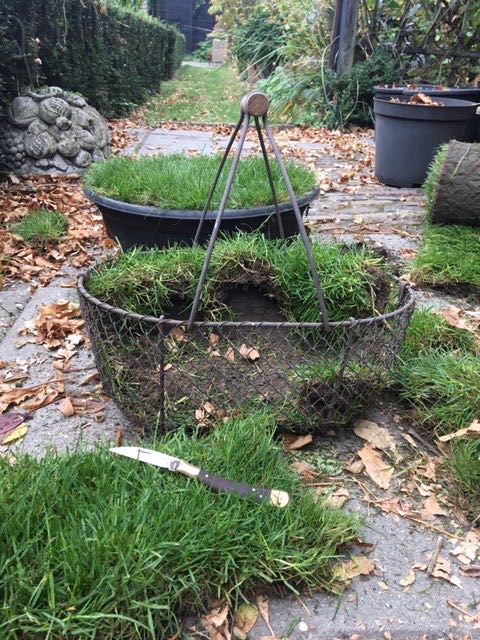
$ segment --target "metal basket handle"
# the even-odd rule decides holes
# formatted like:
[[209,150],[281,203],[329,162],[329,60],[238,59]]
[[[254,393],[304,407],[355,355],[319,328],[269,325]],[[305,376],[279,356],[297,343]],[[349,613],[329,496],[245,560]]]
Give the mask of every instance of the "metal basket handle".
[[285,184],[296,218],[300,235],[303,242],[316,292],[323,324],[326,330],[330,329],[330,324],[317,267],[313,255],[311,246],[297,201],[280,151],[277,145],[267,119],[269,104],[268,98],[263,92],[253,91],[242,98],[241,105],[241,115],[227,145],[210,190],[205,207],[200,218],[194,240],[194,246],[198,243],[199,237],[216,188],[229,153],[237,135],[240,130],[240,139],[233,160],[207,249],[188,322],[188,330],[192,327],[196,317],[213,250],[219,231],[236,173],[251,119],[253,116],[263,156],[274,203],[277,221],[281,238],[285,240],[285,235],[272,174],[261,125],[260,118]]

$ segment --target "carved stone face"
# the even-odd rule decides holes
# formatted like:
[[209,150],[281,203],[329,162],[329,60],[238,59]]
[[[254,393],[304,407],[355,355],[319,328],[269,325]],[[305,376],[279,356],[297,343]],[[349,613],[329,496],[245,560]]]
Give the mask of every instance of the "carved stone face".
[[42,101],[39,106],[39,116],[45,123],[52,124],[60,117],[70,118],[71,114],[71,108],[67,102],[61,98],[55,97],[51,97]]
[[38,105],[32,98],[19,96],[15,98],[7,111],[7,118],[10,123],[20,127],[26,127],[38,116]]

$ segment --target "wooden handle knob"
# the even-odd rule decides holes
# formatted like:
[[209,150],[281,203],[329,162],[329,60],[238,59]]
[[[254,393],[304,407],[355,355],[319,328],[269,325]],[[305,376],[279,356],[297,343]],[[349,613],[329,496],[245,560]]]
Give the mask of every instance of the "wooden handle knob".
[[263,92],[257,91],[253,91],[242,98],[241,103],[241,109],[243,113],[246,113],[252,116],[262,116],[267,114],[269,107],[269,101],[267,97]]

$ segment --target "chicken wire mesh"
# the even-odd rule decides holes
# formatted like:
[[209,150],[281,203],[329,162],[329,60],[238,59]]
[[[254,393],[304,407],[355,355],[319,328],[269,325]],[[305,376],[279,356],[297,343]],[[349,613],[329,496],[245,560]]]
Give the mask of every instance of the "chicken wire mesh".
[[402,344],[414,305],[413,294],[406,284],[395,282],[396,302],[390,312],[374,317],[329,323],[328,330],[324,323],[308,323],[232,321],[218,322],[197,321],[188,329],[188,322],[140,315],[110,306],[91,296],[86,289],[89,275],[78,284],[81,306],[104,388],[123,412],[134,424],[160,432],[180,426],[208,425],[217,419],[234,415],[250,404],[265,403],[276,414],[279,427],[296,431],[322,431],[352,423],[385,385],[397,354]]

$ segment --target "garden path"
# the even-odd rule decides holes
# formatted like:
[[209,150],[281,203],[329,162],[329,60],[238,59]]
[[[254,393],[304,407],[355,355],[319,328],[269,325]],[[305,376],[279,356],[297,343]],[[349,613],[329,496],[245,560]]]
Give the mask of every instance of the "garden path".
[[[363,442],[350,431],[323,440],[319,450],[322,456],[334,461],[342,468],[339,476],[325,480],[343,489],[347,498],[346,507],[361,512],[366,518],[365,540],[368,544],[355,550],[357,555],[368,555],[375,566],[366,570],[367,575],[356,577],[341,601],[322,593],[301,600],[270,598],[270,624],[278,637],[289,627],[291,640],[321,640],[347,638],[358,640],[480,637],[478,579],[460,574],[461,562],[449,553],[463,542],[470,527],[448,502],[442,502],[446,515],[433,515],[424,509],[427,492],[444,496],[440,479],[434,477],[427,452],[409,432],[410,426],[393,400],[387,398],[370,411],[368,419],[387,429],[396,442],[397,454],[385,453],[395,470],[390,487],[382,490],[361,473],[352,473],[345,470],[356,458]],[[348,134],[325,132],[310,134],[301,129],[277,129],[276,135],[283,152],[312,164],[317,172],[322,192],[310,213],[309,224],[314,235],[353,242],[368,241],[391,256],[400,272],[405,273],[419,243],[423,216],[423,195],[416,189],[401,191],[376,184],[372,177],[373,148],[371,134],[359,131]],[[119,430],[131,438],[126,421],[111,402],[99,394],[91,352],[78,344],[70,369],[62,377],[66,395],[85,400],[86,410],[66,418],[56,403],[47,404],[34,412],[20,449],[39,456],[49,445],[60,449],[76,447],[79,441],[89,444],[106,440],[113,441]],[[52,379],[52,354],[28,335],[18,336],[26,323],[37,315],[38,305],[64,299],[77,300],[72,282],[79,271],[65,265],[48,286],[30,291],[27,285],[17,284],[0,292],[1,325],[5,335],[0,346],[0,360],[17,361],[16,372],[27,371],[29,387]],[[228,138],[228,126],[191,128],[172,124],[152,130],[140,129],[130,132],[136,137],[129,153],[173,152],[212,153],[224,147]],[[445,544],[442,554],[459,586],[450,582],[448,570],[443,578],[433,579],[416,565],[424,565],[435,546],[439,530],[444,531]],[[443,307],[453,302],[463,306],[469,302],[421,291],[421,297]],[[250,635],[256,640],[271,633],[260,621]],[[258,148],[252,135],[248,141],[248,151],[255,152]],[[95,405],[87,406],[92,399],[102,403],[102,410],[95,414]],[[49,385],[50,392],[58,388],[54,380]]]

